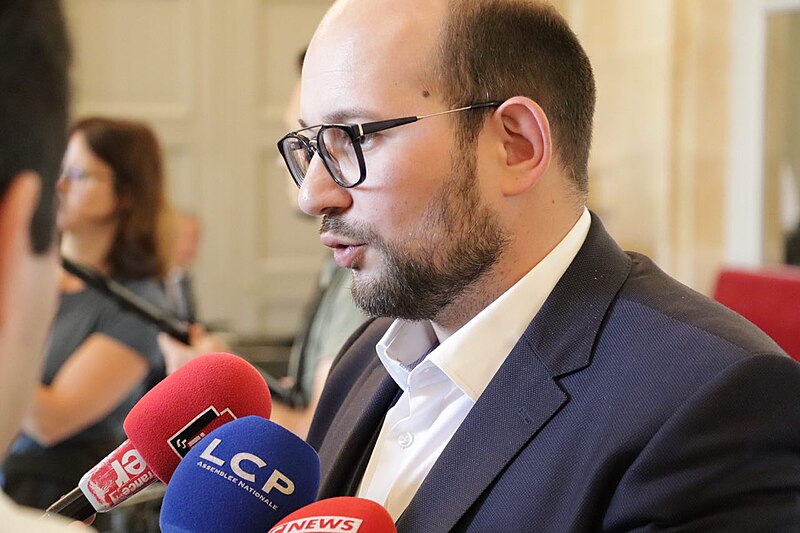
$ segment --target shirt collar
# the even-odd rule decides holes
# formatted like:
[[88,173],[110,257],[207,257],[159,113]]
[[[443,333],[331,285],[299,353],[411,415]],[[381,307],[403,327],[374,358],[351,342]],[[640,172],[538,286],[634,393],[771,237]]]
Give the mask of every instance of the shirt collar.
[[437,341],[436,335],[429,321],[411,321],[398,319],[394,321],[390,327],[376,346],[377,353],[386,370],[403,391],[408,390],[408,379],[415,362],[422,356],[428,352]]
[[[460,389],[474,401],[478,399],[540,309],[581,248],[589,230],[591,218],[585,207],[582,215],[556,247],[515,284],[450,337],[445,340],[431,352],[426,359],[436,366]],[[375,347],[380,360],[401,389],[408,391],[408,382],[414,363],[436,343],[436,335],[430,322],[397,319]]]

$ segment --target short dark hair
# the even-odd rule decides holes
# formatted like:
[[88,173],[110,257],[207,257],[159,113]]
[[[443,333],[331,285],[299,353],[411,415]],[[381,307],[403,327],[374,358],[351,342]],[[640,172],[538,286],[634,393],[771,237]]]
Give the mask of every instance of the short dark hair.
[[39,203],[31,224],[31,238],[33,251],[39,254],[49,249],[53,241],[55,208],[55,185],[66,142],[68,115],[69,82],[67,72],[70,54],[62,12],[58,0],[3,0],[0,10],[0,197],[4,197],[14,177],[24,170],[36,171],[41,176],[42,188]]
[[81,132],[85,138],[89,149],[113,170],[115,192],[120,201],[118,230],[106,260],[112,277],[126,279],[163,276],[166,268],[166,258],[164,225],[166,217],[166,207],[162,151],[156,136],[148,126],[141,122],[99,117],[92,117],[81,120],[72,126],[70,133]]
[[[588,190],[588,164],[595,99],[595,85],[590,61],[575,35],[564,19],[552,6],[527,0],[451,0],[446,19],[440,37],[436,77],[443,98],[452,108],[489,100],[502,100],[515,96],[526,96],[537,102],[543,109],[550,123],[554,142],[554,152],[573,181],[577,191],[585,201]],[[469,143],[476,139],[486,114],[464,113],[457,116],[462,141]]]

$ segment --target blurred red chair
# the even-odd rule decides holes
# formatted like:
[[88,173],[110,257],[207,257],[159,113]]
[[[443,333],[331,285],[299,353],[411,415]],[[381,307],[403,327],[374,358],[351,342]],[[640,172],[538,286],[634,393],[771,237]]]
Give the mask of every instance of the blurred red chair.
[[745,317],[765,332],[793,358],[800,361],[800,267],[784,267],[766,268],[755,270],[725,269],[719,274],[714,292],[714,299]]

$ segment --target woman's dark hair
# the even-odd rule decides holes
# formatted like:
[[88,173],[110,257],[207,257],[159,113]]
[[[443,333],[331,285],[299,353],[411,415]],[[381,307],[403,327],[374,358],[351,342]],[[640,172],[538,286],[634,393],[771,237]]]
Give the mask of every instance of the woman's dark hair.
[[163,226],[166,214],[166,203],[164,193],[164,178],[161,148],[152,130],[141,122],[94,117],[81,120],[72,126],[70,133],[82,132],[91,151],[111,168],[114,174],[114,187],[119,203],[119,223],[117,233],[107,257],[107,263],[112,277],[120,279],[132,279],[146,277],[163,277],[166,269],[166,251],[163,243],[164,235]]

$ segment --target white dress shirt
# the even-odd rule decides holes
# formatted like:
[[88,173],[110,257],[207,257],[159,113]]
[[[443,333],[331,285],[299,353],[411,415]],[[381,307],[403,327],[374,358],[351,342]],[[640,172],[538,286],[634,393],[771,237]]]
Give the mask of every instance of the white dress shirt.
[[518,341],[574,258],[585,240],[590,224],[590,213],[585,208],[583,214],[562,241],[525,276],[450,337],[438,340],[440,344],[417,366],[412,365],[436,343],[437,336],[430,322],[395,320],[376,347],[379,358],[403,392],[396,405],[388,411],[357,495],[372,500],[384,506],[396,521],[406,508],[441,453]]

